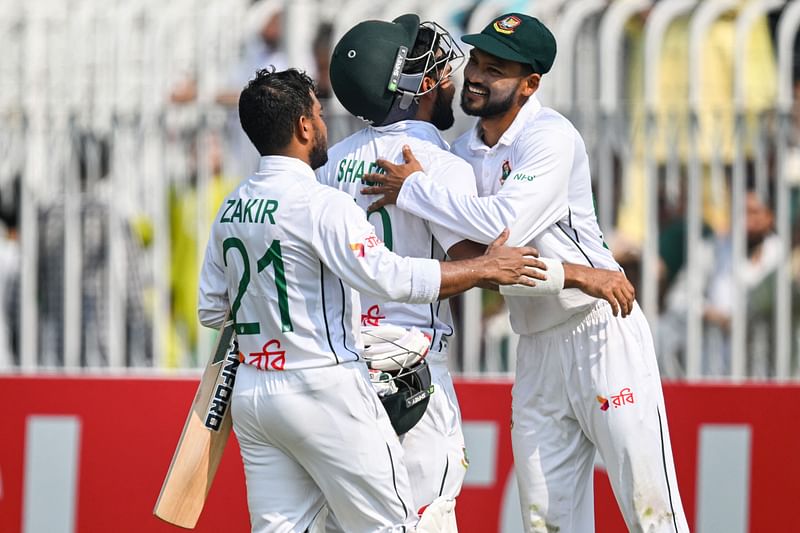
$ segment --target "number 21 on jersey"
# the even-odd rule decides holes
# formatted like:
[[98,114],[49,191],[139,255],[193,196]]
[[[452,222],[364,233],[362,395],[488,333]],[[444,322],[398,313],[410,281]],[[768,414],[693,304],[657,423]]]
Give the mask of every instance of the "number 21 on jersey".
[[[275,239],[256,263],[258,275],[271,264],[274,269],[274,279],[278,297],[278,302],[282,332],[294,331],[288,305],[288,294],[285,275],[285,270],[281,250],[280,240]],[[240,323],[236,317],[251,280],[250,265],[250,257],[243,241],[235,237],[229,237],[223,241],[223,258],[225,266],[228,266],[228,252],[233,249],[241,254],[243,262],[243,271],[239,281],[237,294],[232,305],[231,310],[237,334],[253,335],[261,333],[261,327],[259,322]]]

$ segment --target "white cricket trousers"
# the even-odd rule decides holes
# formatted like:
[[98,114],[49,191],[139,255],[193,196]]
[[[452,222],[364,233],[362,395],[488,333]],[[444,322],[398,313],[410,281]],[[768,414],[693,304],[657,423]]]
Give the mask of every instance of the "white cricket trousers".
[[549,330],[520,338],[512,405],[512,443],[525,531],[529,533],[590,533],[594,531],[593,492],[593,467],[596,447],[605,464],[618,505],[631,532],[664,533],[685,533],[689,531],[678,491],[662,391],[650,329],[638,304],[627,318],[614,317],[605,301]]
[[416,522],[412,495],[400,443],[383,408],[370,384],[366,367],[361,361],[328,367],[284,372],[265,372],[248,365],[239,365],[232,401],[233,425],[239,444],[246,474],[248,505],[253,533],[303,533],[326,501],[348,533],[404,532]]
[[465,477],[468,464],[466,454],[459,407],[457,401],[451,376],[445,359],[441,362],[431,362],[430,367],[434,389],[424,415],[412,429],[400,438],[405,452],[405,460],[414,495],[414,505],[416,513],[442,495],[451,501],[459,495]]
[[[466,473],[468,465],[461,422],[461,417],[451,377],[447,365],[446,355],[438,352],[430,352],[428,357],[434,391],[431,396],[424,415],[414,427],[400,438],[404,452],[404,457],[413,493],[413,510],[418,514],[440,496],[452,501],[459,495]],[[347,533],[347,529],[340,524],[335,513],[327,515],[326,533]]]

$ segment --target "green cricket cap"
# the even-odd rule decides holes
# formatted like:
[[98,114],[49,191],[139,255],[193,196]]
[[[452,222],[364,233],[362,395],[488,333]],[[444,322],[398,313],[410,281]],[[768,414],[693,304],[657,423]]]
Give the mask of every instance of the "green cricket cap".
[[361,22],[346,32],[333,49],[329,71],[332,89],[343,106],[352,114],[365,119],[375,124],[380,124],[387,117],[396,94],[397,84],[406,56],[413,48],[420,26],[420,20],[417,15],[409,14],[398,17],[392,22],[373,20]]
[[490,54],[503,59],[531,65],[534,71],[539,74],[545,74],[550,70],[554,62],[556,54],[556,40],[548,28],[536,18],[520,13],[509,13],[498,17],[486,26],[481,33],[462,36],[462,41]]

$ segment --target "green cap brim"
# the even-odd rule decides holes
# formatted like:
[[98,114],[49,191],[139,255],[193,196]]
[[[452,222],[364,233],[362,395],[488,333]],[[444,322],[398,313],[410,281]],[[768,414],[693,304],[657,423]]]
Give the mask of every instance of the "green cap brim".
[[498,39],[481,33],[465,35],[460,40],[482,51],[503,59],[533,66],[528,58],[517,52]]

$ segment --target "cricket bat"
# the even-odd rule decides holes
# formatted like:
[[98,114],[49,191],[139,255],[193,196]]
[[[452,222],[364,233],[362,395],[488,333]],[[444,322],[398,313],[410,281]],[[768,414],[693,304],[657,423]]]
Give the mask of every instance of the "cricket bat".
[[239,360],[238,355],[238,344],[234,336],[234,324],[227,318],[221,330],[217,344],[205,369],[156,503],[153,512],[155,516],[171,524],[190,529],[194,528],[199,518],[229,437],[232,425],[230,403]]

